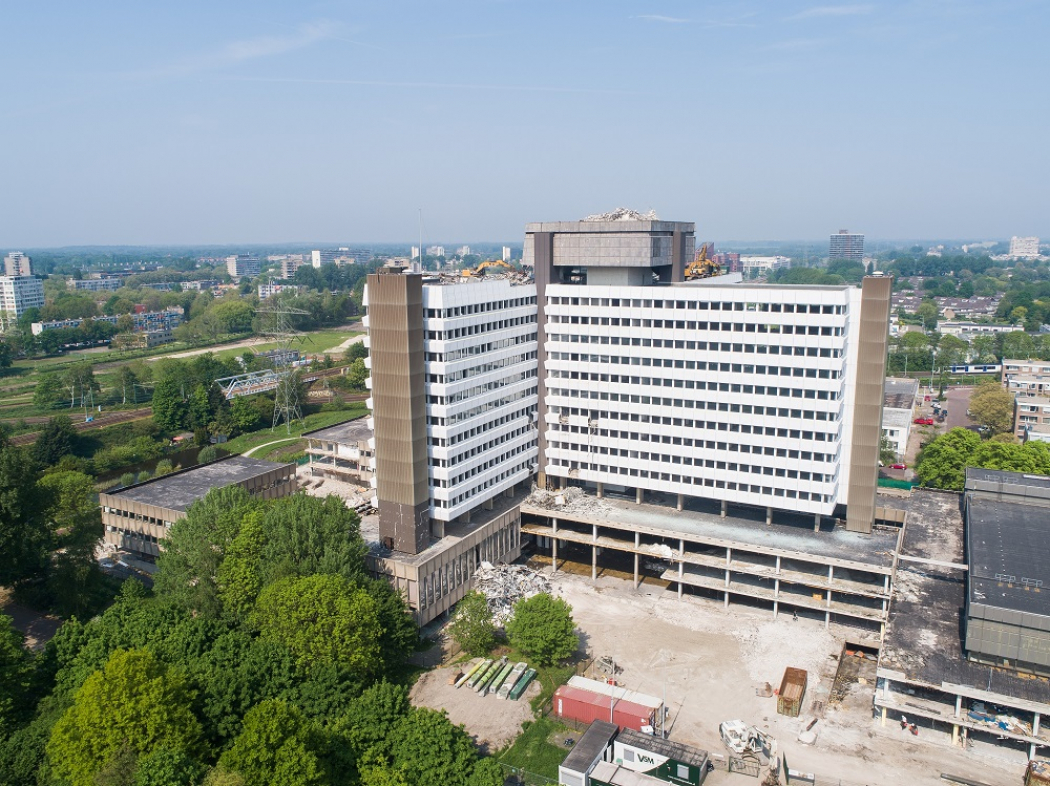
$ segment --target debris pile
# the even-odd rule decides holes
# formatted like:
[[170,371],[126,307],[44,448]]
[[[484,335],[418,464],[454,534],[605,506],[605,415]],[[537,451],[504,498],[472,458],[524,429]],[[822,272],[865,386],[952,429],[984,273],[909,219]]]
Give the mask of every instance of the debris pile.
[[512,617],[514,605],[520,600],[544,593],[551,593],[551,586],[546,577],[524,566],[518,565],[495,565],[483,561],[474,575],[474,588],[485,595],[496,625],[503,625]]
[[621,207],[612,211],[604,213],[590,215],[581,220],[588,222],[627,221],[658,221],[659,219],[655,211],[651,210],[643,214],[627,208]]
[[608,508],[605,501],[586,493],[580,488],[572,486],[555,491],[549,491],[534,486],[532,491],[525,504],[549,510],[571,510],[578,513],[600,513]]

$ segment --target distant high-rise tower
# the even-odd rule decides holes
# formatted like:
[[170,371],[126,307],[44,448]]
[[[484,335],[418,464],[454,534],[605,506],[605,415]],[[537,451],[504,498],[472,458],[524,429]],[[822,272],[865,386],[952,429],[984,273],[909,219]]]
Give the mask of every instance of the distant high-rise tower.
[[851,234],[847,229],[842,229],[836,234],[830,235],[829,250],[829,258],[833,260],[844,259],[859,262],[863,261],[864,251],[864,234]]
[[511,248],[504,246],[502,249],[502,261],[507,262],[511,261]]
[[1039,237],[1023,237],[1015,236],[1011,238],[1009,250],[1009,256],[1014,258],[1023,259],[1033,259],[1040,256],[1039,247]]
[[21,252],[14,251],[6,255],[4,260],[5,266],[5,275],[10,277],[23,276],[32,276],[30,258]]

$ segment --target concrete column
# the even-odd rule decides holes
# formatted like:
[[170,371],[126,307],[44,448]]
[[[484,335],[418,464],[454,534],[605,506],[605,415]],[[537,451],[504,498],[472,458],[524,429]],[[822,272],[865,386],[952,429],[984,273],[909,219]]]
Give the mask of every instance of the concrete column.
[[596,544],[598,535],[598,527],[595,523],[592,527],[592,539],[596,545],[592,545],[592,581],[596,581],[597,573],[596,563],[597,561],[597,548]]
[[504,496],[507,498],[513,498],[515,491],[515,487],[510,487],[504,491]]
[[558,521],[555,517],[551,519],[553,529],[552,544],[552,569],[555,573],[558,569],[557,564],[557,535]]
[[[776,578],[774,584],[774,591],[773,614],[774,619],[778,618],[779,604],[779,593],[780,579]],[[779,564],[779,556],[778,559],[777,557]]]
[[833,584],[833,573],[834,569],[833,566],[829,565],[828,572],[828,583],[829,585]]
[[1029,750],[1029,754],[1028,756],[1029,760],[1035,759],[1037,752],[1036,743],[1031,743]]
[[684,505],[684,494],[677,494],[677,510],[682,512]]
[[959,726],[954,724],[953,723],[952,730],[952,745],[954,746],[958,745],[959,735]]
[[888,574],[884,576],[884,592],[888,593],[889,591],[890,576]]
[[814,531],[819,531],[821,523],[821,518],[822,518],[820,514],[816,514],[814,520]]
[[776,559],[776,573],[779,574],[781,573],[781,556],[777,554]]
[[482,507],[486,510],[492,510],[494,507],[494,498],[490,498],[485,500]]
[[727,608],[729,607],[729,593],[728,591],[724,593],[724,607]]
[[1035,713],[1033,723],[1033,736],[1038,736],[1040,729],[1041,713]]
[[639,487],[640,488],[636,488],[636,504],[642,504],[644,500],[644,489]]
[[[832,598],[832,593],[830,589],[827,592],[826,604],[826,608],[830,609]],[[830,611],[826,611],[825,616],[825,624],[826,630],[830,625]]]
[[726,500],[722,500],[721,505],[721,517],[724,518],[727,516],[727,510],[728,504]]
[[640,547],[640,531],[635,531],[635,543],[634,566],[634,586],[636,590],[639,585],[639,555],[638,550]]
[[773,508],[767,506],[766,513],[766,525],[769,526],[772,522]]
[[962,704],[962,696],[957,694],[956,698],[955,713],[955,717],[958,718],[961,716]]
[[597,498],[602,499],[604,496],[604,483],[600,482],[597,482]]
[[887,714],[887,708],[882,706],[881,711],[881,724],[884,728],[886,724]]

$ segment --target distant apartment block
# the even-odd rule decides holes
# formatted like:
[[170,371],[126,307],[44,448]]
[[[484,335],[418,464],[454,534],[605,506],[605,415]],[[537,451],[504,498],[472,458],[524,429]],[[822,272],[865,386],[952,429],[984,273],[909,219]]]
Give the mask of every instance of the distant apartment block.
[[1042,434],[1050,430],[1050,397],[1037,395],[1020,394],[1015,397],[1014,434],[1023,441],[1031,430]]
[[753,277],[759,274],[779,269],[790,265],[790,258],[782,256],[774,256],[736,255],[739,261],[739,272],[741,272],[747,277]]
[[301,254],[295,254],[293,255],[284,255],[279,259],[281,266],[282,278],[290,280],[294,278],[296,270],[306,263],[305,255]]
[[0,330],[7,330],[28,310],[32,308],[40,308],[44,306],[44,294],[42,281],[32,276],[6,276],[0,276]]
[[258,290],[258,295],[261,300],[265,300],[274,295],[279,294],[284,292],[295,293],[299,292],[302,288],[301,286],[284,282],[280,283],[268,283],[259,285]]
[[350,249],[349,247],[340,247],[336,249],[316,250],[311,251],[311,263],[314,268],[318,268],[328,264],[344,265],[367,261],[371,255],[371,251]]
[[116,277],[104,277],[106,278],[71,279],[67,281],[67,288],[76,291],[94,292],[109,291],[114,291],[121,288],[125,285],[124,279]]
[[471,254],[471,249],[469,245],[463,245],[456,250],[456,255],[463,257]]
[[433,246],[427,247],[426,252],[427,256],[441,257],[445,257],[446,255],[444,247],[439,245],[435,245]]
[[504,246],[502,249],[502,255],[501,257],[502,261],[509,262],[511,259],[511,248]]
[[720,266],[721,270],[726,273],[733,272],[742,272],[741,256],[739,253],[721,252],[709,257],[711,261]]
[[5,270],[4,274],[9,277],[32,276],[31,263],[31,258],[21,252],[15,251],[6,255],[4,260]]
[[182,282],[181,286],[183,291],[209,291],[219,286],[219,281],[214,279],[207,279],[205,280],[199,280]]
[[246,277],[250,278],[258,276],[261,271],[261,261],[255,254],[240,254],[226,257],[226,265],[228,274],[233,278],[238,280]]
[[[131,314],[134,332],[144,332],[162,330],[170,331],[181,324],[184,314],[182,307],[174,306],[159,312],[144,312]],[[77,318],[76,319],[58,320],[32,323],[31,329],[34,336],[50,330],[77,328],[86,320]],[[121,316],[115,315],[107,315],[91,318],[95,322],[102,322],[116,325]]]
[[834,260],[846,259],[847,260],[861,262],[864,256],[864,235],[852,233],[844,229],[830,236],[829,245],[829,259]]
[[1015,236],[1011,238],[1009,249],[1009,256],[1018,259],[1033,259],[1040,257],[1039,244],[1039,238],[1034,236],[1024,237]]

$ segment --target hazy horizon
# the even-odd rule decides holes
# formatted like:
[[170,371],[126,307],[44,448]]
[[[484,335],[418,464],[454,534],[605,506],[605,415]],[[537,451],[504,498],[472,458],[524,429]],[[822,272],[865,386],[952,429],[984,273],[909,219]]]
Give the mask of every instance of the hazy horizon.
[[1050,8],[1037,0],[851,3],[633,2],[574,3],[473,0],[448,4],[347,2],[143,5],[119,0],[101,5],[6,4],[0,11],[5,37],[1,63],[0,156],[5,184],[0,201],[0,247],[293,245],[286,237],[352,237],[357,244],[417,243],[420,207],[427,246],[441,238],[522,237],[528,221],[570,220],[623,206],[697,224],[697,240],[749,237],[815,237],[820,242],[842,227],[877,238],[1050,236],[1043,186],[1050,171],[1045,135],[1050,105],[1039,99],[1038,74],[1050,72],[1042,34],[1050,25]]

